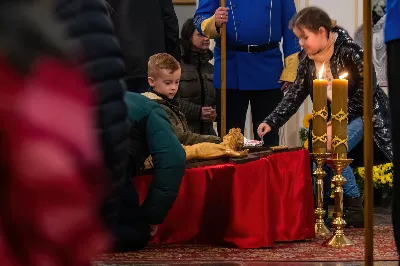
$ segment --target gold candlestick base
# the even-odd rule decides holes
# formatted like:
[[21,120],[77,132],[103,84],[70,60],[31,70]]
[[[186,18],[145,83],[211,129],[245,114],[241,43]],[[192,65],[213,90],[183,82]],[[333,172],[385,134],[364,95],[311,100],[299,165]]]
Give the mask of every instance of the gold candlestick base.
[[[324,236],[329,235],[332,233],[331,231],[326,225],[323,219],[316,219],[315,224],[315,232],[316,236]],[[317,208],[315,211],[315,215],[321,215],[321,212],[317,212]],[[322,217],[325,215],[325,210],[323,210]]]
[[334,228],[334,233],[323,245],[332,247],[336,247],[340,248],[342,247],[355,245],[352,241],[344,235],[344,228],[346,224],[345,220],[343,218],[343,186],[347,181],[342,174],[343,169],[349,165],[353,160],[351,159],[347,159],[347,154],[334,154],[334,158],[328,160],[329,165],[334,171],[336,175],[333,177],[332,182],[335,186],[334,195],[335,193],[335,199],[334,220],[332,224]]
[[315,234],[318,236],[325,236],[331,234],[331,230],[326,226],[323,219],[326,213],[326,212],[323,208],[323,179],[326,175],[326,173],[322,167],[323,165],[330,156],[330,153],[326,153],[326,149],[316,149],[312,155],[313,160],[316,164],[316,170],[313,172],[316,177],[316,186],[317,202],[317,206],[314,213],[316,217],[315,226]]

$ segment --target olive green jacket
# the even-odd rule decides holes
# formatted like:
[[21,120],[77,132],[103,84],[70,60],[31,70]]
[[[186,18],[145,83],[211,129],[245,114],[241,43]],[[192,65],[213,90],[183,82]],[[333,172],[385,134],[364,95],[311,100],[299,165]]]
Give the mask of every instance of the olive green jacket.
[[175,133],[179,141],[184,145],[191,145],[204,142],[219,143],[222,141],[219,137],[211,135],[201,135],[190,131],[184,114],[180,111],[178,102],[173,100],[169,101],[164,99],[158,95],[152,92],[147,92],[142,94],[146,97],[156,102],[161,105],[161,107],[165,110],[168,115],[170,122]]

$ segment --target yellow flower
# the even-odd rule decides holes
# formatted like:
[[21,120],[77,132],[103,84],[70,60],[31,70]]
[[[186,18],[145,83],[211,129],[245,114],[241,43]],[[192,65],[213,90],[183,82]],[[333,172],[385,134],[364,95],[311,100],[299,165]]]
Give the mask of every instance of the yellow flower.
[[363,167],[359,167],[360,168],[357,168],[358,173],[363,179],[365,176],[365,172]]
[[303,144],[303,148],[308,149],[308,139],[306,139]]
[[305,128],[309,128],[310,124],[310,120],[314,117],[313,116],[312,114],[308,114],[304,116],[303,121],[303,127]]

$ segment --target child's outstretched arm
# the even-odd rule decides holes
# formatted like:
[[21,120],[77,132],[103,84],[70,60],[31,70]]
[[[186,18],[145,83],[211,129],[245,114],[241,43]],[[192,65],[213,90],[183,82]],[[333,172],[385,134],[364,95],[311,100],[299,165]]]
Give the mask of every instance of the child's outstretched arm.
[[[271,114],[265,118],[263,122],[267,124],[274,130],[278,129],[286,123],[297,111],[309,94],[309,90],[303,85],[307,83],[306,79],[307,75],[307,69],[305,64],[305,60],[300,60],[300,62],[295,82],[291,85],[288,91],[285,95],[282,100]],[[300,52],[299,57],[302,56]]]

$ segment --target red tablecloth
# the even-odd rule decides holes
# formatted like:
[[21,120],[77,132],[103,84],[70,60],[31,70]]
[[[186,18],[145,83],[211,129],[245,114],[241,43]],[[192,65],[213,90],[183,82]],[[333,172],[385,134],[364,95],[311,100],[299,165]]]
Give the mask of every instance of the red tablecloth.
[[[291,241],[315,238],[314,227],[314,202],[310,169],[310,157],[308,151],[300,150],[291,152],[279,153],[245,164],[228,164],[197,168],[187,170],[183,179],[179,194],[175,203],[152,241],[156,243],[185,243],[185,242],[234,246],[241,248],[250,248],[271,247],[277,241]],[[138,191],[141,203],[144,201],[152,176],[141,176],[134,179],[134,184]]]

